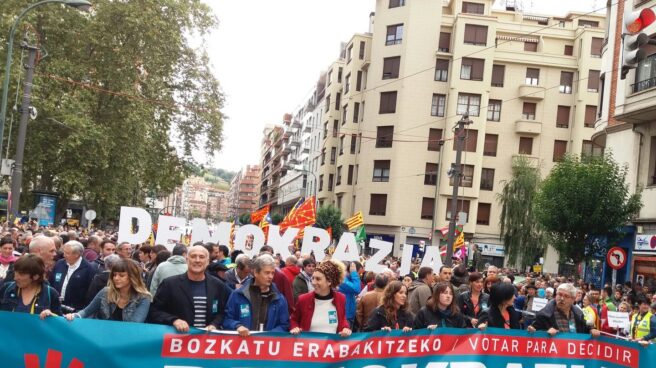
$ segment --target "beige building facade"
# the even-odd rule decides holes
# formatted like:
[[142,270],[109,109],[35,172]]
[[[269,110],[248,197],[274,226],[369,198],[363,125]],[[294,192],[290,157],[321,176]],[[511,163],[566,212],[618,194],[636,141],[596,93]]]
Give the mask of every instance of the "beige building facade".
[[[473,123],[469,125],[463,155],[464,175],[458,210],[467,213],[466,238],[478,244],[488,244],[500,258],[491,263],[504,263],[498,223],[501,210],[496,198],[503,181],[510,178],[512,163],[519,155],[539,164],[544,177],[563,154],[594,151],[591,139],[597,114],[601,52],[605,29],[604,16],[573,13],[561,18],[523,14],[513,9],[492,10],[493,1],[402,1],[378,0],[370,34],[356,35],[346,46],[344,55],[331,66],[326,91],[325,137],[322,154],[324,165],[319,167],[319,203],[333,203],[340,207],[345,218],[358,211],[363,210],[368,236],[394,242],[394,253],[399,254],[401,244],[428,243],[433,217],[438,228],[448,225],[447,210],[452,190],[447,172],[455,158],[453,127],[467,111]],[[549,257],[554,263],[545,265],[545,272],[557,272],[557,257]]]

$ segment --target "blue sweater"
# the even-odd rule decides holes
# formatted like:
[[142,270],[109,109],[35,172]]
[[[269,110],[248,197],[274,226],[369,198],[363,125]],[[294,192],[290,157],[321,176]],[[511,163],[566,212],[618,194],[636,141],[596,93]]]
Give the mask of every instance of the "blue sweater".
[[352,321],[355,317],[356,311],[356,298],[361,290],[361,285],[359,276],[357,272],[353,271],[345,277],[344,281],[339,287],[339,291],[346,296],[346,318]]
[[[252,326],[252,320],[253,306],[251,300],[251,294],[249,289],[252,281],[251,279],[240,288],[232,292],[228,300],[223,326],[227,330],[237,330],[238,327],[243,326],[251,330],[257,330],[260,326]],[[289,314],[286,300],[280,293],[273,283],[271,287],[275,294],[270,302],[267,312],[267,319],[264,331],[281,332],[289,332]]]

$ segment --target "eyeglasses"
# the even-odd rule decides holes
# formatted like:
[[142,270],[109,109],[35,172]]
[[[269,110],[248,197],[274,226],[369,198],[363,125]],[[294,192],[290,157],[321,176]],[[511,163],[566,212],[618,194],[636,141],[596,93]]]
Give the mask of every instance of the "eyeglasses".
[[565,299],[571,299],[572,297],[571,295],[563,293],[557,293],[556,296],[557,297]]

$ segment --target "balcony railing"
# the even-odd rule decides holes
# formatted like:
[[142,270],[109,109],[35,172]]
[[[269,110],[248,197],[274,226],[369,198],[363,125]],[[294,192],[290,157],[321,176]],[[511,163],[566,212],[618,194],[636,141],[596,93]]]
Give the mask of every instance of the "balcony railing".
[[656,77],[652,77],[652,78],[640,81],[634,84],[632,84],[632,92],[635,93],[649,89],[656,87]]

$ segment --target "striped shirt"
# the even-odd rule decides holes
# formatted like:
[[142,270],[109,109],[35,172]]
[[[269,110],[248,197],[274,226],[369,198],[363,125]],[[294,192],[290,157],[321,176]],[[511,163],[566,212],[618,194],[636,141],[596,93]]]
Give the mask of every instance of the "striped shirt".
[[194,316],[193,327],[202,328],[207,327],[207,297],[206,284],[205,280],[201,281],[190,281],[194,310]]

